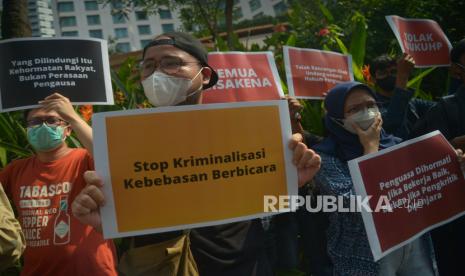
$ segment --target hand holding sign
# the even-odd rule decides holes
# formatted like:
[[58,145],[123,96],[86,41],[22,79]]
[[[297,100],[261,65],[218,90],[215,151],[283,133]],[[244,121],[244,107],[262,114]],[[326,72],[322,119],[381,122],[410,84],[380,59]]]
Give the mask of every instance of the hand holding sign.
[[298,170],[298,186],[301,187],[306,183],[311,180],[320,168],[321,160],[320,156],[316,154],[313,150],[307,148],[307,146],[302,142],[303,138],[301,134],[297,133],[298,134],[293,134],[292,139],[289,144],[290,149],[293,150],[293,164],[297,166]]
[[288,102],[291,121],[292,134],[293,133],[299,133],[303,134],[304,130],[300,122],[301,122],[302,117],[300,113],[303,109],[303,107],[297,99],[293,97],[287,96],[285,98]]
[[[84,176],[87,186],[81,191],[72,204],[72,210],[73,214],[81,223],[93,226],[97,231],[101,232],[102,226],[101,216],[99,210],[105,203],[105,198],[102,190],[103,184],[102,180],[95,171],[87,171]],[[293,151],[293,162],[298,168],[299,188],[312,179],[319,169],[321,164],[321,158],[312,150],[308,149],[306,145],[302,143],[303,137],[299,134],[294,134],[291,141],[289,142],[289,146]]]
[[411,73],[414,68],[415,64],[415,62],[412,56],[406,53],[404,53],[402,57],[398,60],[397,65],[396,87],[404,89],[406,89],[408,80]]
[[102,190],[103,183],[100,177],[96,173],[95,171],[88,171],[84,173],[84,178],[87,184],[87,186],[83,189],[81,191],[75,199],[72,204],[72,213],[81,223],[85,224],[90,225],[96,229],[97,231],[102,232],[102,223],[99,208],[105,205],[105,200],[103,192]]

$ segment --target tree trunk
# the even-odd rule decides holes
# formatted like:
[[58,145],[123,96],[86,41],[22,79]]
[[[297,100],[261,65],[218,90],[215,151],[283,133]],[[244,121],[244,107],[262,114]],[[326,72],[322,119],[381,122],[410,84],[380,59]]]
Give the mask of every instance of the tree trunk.
[[227,37],[227,43],[229,50],[234,50],[233,31],[233,16],[234,0],[226,0],[225,9],[225,21]]
[[3,39],[19,37],[28,37],[32,36],[32,33],[28,17],[28,9],[27,0],[3,0],[3,10],[1,20],[1,31]]

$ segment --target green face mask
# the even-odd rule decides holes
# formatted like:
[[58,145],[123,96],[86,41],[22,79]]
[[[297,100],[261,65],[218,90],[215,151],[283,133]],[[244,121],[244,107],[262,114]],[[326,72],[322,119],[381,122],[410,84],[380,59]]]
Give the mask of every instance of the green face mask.
[[63,137],[64,127],[60,126],[52,127],[49,126],[44,123],[40,126],[27,128],[27,137],[29,142],[35,150],[40,151],[48,151],[58,147],[64,140]]

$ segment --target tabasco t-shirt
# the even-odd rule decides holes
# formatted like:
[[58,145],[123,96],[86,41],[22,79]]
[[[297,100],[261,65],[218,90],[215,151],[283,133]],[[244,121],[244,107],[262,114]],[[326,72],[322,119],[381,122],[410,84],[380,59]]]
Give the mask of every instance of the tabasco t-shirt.
[[24,255],[24,266],[21,275],[116,275],[116,257],[113,242],[104,240],[102,235],[89,226],[82,224],[73,217],[70,206],[74,199],[85,186],[83,175],[85,171],[93,169],[93,160],[85,149],[73,149],[65,156],[58,160],[46,163],[42,162],[35,156],[29,158],[14,161],[0,172],[0,180],[8,196],[13,199],[26,240],[27,246]]

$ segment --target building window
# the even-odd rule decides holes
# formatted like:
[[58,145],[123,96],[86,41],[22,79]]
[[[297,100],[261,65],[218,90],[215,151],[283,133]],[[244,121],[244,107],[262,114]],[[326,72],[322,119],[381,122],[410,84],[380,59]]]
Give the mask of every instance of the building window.
[[75,26],[77,25],[76,21],[76,17],[72,16],[68,17],[60,17],[60,21],[59,19],[60,25],[62,27],[68,27]]
[[91,11],[98,10],[98,5],[97,1],[86,1],[85,4],[85,10],[87,11]]
[[170,10],[159,9],[159,13],[160,19],[172,19],[172,16]]
[[125,23],[126,22],[125,17],[121,14],[114,14],[115,15],[112,15],[113,22],[114,24],[118,24]]
[[243,13],[241,7],[235,7],[233,11],[233,18],[234,20],[238,20],[242,18],[243,17]]
[[115,0],[111,1],[111,5],[113,9],[119,10],[124,8],[124,3],[121,1],[113,1]]
[[174,31],[174,25],[172,24],[162,24],[162,27],[163,33],[170,32]]
[[285,1],[282,1],[278,3],[273,6],[274,11],[276,15],[281,15],[286,13],[288,9],[287,5],[283,2]]
[[99,25],[101,24],[100,20],[100,16],[98,15],[88,15],[87,17],[87,21],[88,25]]
[[116,28],[115,30],[115,34],[116,38],[124,38],[128,37],[128,32],[127,28]]
[[153,40],[150,39],[146,39],[148,40],[142,40],[140,41],[141,45],[141,48],[145,48],[145,46],[146,46]]
[[103,34],[102,30],[89,30],[89,36],[93,38],[103,38]]
[[57,8],[58,12],[73,12],[74,10],[74,3],[72,2],[61,2],[57,4]]
[[260,18],[264,16],[264,13],[262,12],[261,12],[257,13],[257,14],[253,16],[253,20],[254,19]]
[[151,34],[150,25],[140,25],[139,27],[138,25],[138,30],[140,35],[146,35]]
[[67,37],[77,37],[78,35],[78,31],[64,31],[66,32],[62,32],[62,36]]
[[249,3],[250,8],[252,12],[253,12],[261,8],[261,4],[260,0],[250,0]]
[[130,51],[131,50],[130,48],[130,44],[127,42],[123,43],[117,43],[115,47],[117,52],[121,52],[126,53]]
[[148,18],[147,12],[143,11],[136,11],[135,13],[137,21],[138,20],[147,20]]

